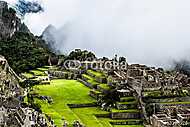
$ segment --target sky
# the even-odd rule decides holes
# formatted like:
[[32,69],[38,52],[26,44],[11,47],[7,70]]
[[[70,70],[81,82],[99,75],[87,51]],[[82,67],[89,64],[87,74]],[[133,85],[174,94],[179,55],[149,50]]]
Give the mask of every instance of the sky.
[[[76,48],[86,49],[95,52],[99,56],[105,56],[112,57],[116,54],[127,57],[128,61],[132,63],[140,63],[159,66],[168,66],[173,60],[190,59],[189,55],[190,47],[190,1],[188,0],[40,0],[39,2],[42,4],[45,10],[43,13],[35,14],[30,14],[25,17],[24,21],[33,33],[40,36],[44,29],[50,24],[54,25],[61,34],[62,42],[56,47],[64,53],[67,53]],[[6,0],[14,4],[15,0]]]

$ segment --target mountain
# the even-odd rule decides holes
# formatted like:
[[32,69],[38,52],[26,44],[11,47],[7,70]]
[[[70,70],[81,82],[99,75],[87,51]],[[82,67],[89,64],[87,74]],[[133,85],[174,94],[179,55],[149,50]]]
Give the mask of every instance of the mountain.
[[65,43],[63,42],[67,42],[64,40],[68,39],[66,37],[66,33],[69,31],[68,26],[71,24],[65,24],[64,27],[62,27],[58,29],[52,25],[47,26],[43,32],[41,36],[43,40],[44,39],[48,45],[54,53],[59,54],[63,53],[64,45]]
[[21,73],[21,72],[30,70],[38,67],[43,66],[48,64],[48,59],[50,56],[54,56],[54,53],[51,52],[51,50],[43,39],[39,37],[33,35],[29,30],[27,26],[23,23],[21,23],[21,19],[18,18],[15,10],[9,7],[8,6],[6,2],[2,1],[0,1],[0,55],[3,55],[8,60],[10,65],[16,73]]
[[57,42],[55,35],[56,32],[57,34],[57,29],[52,25],[50,25],[46,27],[42,34],[42,37],[46,42],[50,48],[53,52],[57,53],[60,52],[56,50],[56,40]]
[[20,31],[21,28],[23,24],[22,24],[20,19],[16,16],[16,11],[14,9],[10,8],[9,8],[7,3],[3,1],[0,1],[0,39],[4,39],[12,37],[12,36],[15,32]]

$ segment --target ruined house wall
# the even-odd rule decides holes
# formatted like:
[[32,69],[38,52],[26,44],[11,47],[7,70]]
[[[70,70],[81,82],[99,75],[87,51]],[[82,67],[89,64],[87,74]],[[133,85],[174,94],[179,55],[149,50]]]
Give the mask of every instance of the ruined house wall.
[[2,56],[0,56],[0,94],[2,94],[8,97],[11,96],[16,96],[17,94],[21,94],[22,92],[22,90],[19,85],[19,78],[16,74],[11,68],[8,64],[7,60]]

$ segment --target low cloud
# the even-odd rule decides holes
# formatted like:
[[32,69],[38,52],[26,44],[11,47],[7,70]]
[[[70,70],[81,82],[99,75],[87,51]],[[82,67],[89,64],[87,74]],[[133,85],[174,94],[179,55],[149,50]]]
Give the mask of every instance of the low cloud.
[[78,48],[90,50],[94,52],[99,56],[107,56],[111,57],[115,54],[126,56],[130,63],[141,63],[167,67],[173,60],[188,59],[189,61],[190,37],[190,15],[189,0],[184,0],[182,1],[176,0],[113,0],[50,0],[44,0],[42,5],[46,8],[44,13],[30,15],[32,14],[26,15],[25,21],[33,32],[40,35],[46,27],[50,24],[54,25],[57,29],[58,33],[65,33],[63,34],[55,34],[55,37],[59,39],[57,49],[64,53],[68,53],[71,50]]

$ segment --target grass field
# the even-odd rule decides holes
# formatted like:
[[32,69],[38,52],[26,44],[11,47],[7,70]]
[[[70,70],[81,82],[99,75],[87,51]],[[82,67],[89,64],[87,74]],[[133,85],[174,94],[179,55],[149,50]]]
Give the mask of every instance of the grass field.
[[100,119],[96,118],[94,114],[103,114],[108,113],[108,112],[100,110],[100,109],[96,107],[92,107],[90,108],[76,108],[72,109],[75,114],[80,118],[87,127],[111,127],[113,126],[109,123],[108,119]]
[[[97,107],[75,108],[69,108],[67,104],[77,104],[92,103],[97,101],[95,100],[89,96],[89,91],[92,89],[90,89],[84,85],[75,80],[70,80],[59,79],[55,80],[52,80],[50,85],[38,85],[34,87],[34,91],[32,92],[38,93],[43,96],[51,96],[53,100],[53,104],[49,104],[45,101],[40,100],[36,98],[35,97],[35,102],[39,103],[43,112],[44,113],[50,116],[54,121],[55,125],[57,125],[57,127],[62,127],[63,121],[64,120],[65,120],[70,124],[69,127],[70,127],[72,123],[76,120],[78,120],[82,123],[87,127],[112,127],[112,125],[108,122],[112,119],[106,118],[98,118],[94,115],[97,114],[106,114],[109,112],[103,111]],[[31,73],[31,72],[38,77],[37,79],[41,78],[46,77],[44,71],[48,70],[49,66],[45,67],[39,68],[32,70],[28,73],[24,73],[26,77],[30,77],[34,76]],[[87,81],[95,85],[99,85],[104,88],[108,88],[106,84],[99,84],[99,83],[95,81],[95,79],[88,75],[83,75],[89,80]],[[90,70],[94,75],[98,76],[102,76],[102,74],[101,73]],[[126,125],[125,127],[142,127],[140,126],[136,126]],[[120,125],[122,126],[116,126],[119,127],[123,127],[125,126]]]
[[[34,87],[35,92],[39,93],[41,95],[51,96],[53,100],[53,104],[48,104],[47,102],[36,99],[34,100],[39,103],[40,103],[42,111],[46,114],[50,115],[53,120],[58,127],[62,127],[63,121],[63,117],[68,123],[72,124],[74,120],[78,120],[82,123],[87,127],[112,127],[112,125],[108,122],[112,119],[106,118],[99,118],[95,117],[95,114],[105,114],[109,112],[103,111],[97,107],[76,108],[71,109],[66,105],[68,104],[72,104],[91,103],[96,101],[88,95],[90,89],[85,86],[77,81],[73,80],[68,80],[60,79],[58,80],[53,80],[51,81],[51,85],[39,85]],[[138,126],[125,126],[128,127],[140,127]],[[122,126],[117,126],[120,127],[124,127]]]
[[51,96],[53,99],[53,104],[47,104],[46,102],[39,100],[35,100],[37,101],[41,104],[43,112],[51,116],[54,120],[56,124],[56,125],[61,126],[62,124],[62,118],[64,118],[70,123],[71,123],[75,120],[80,120],[78,116],[67,106],[67,104],[71,104],[90,103],[95,101],[88,95],[89,89],[82,84],[76,81],[72,80],[64,80],[60,79],[62,80],[55,80],[51,81],[51,85],[40,85],[35,87],[36,92],[40,94],[41,95]]
[[95,107],[81,108],[77,108],[71,109],[66,105],[69,104],[93,103],[95,100],[88,95],[90,89],[85,86],[82,84],[74,80],[65,80],[61,79],[59,80],[55,80],[51,81],[51,85],[43,85],[35,86],[35,91],[41,95],[51,96],[53,99],[53,104],[51,104],[51,105],[44,101],[38,100],[36,98],[36,102],[40,103],[42,107],[42,111],[46,114],[50,115],[55,122],[55,124],[59,127],[61,127],[63,122],[62,119],[63,117],[68,123],[73,123],[74,120],[78,120],[80,121],[88,127],[111,127],[111,125],[108,120],[104,120],[96,118],[94,114],[101,114],[108,113],[108,112],[100,110],[99,108]]

